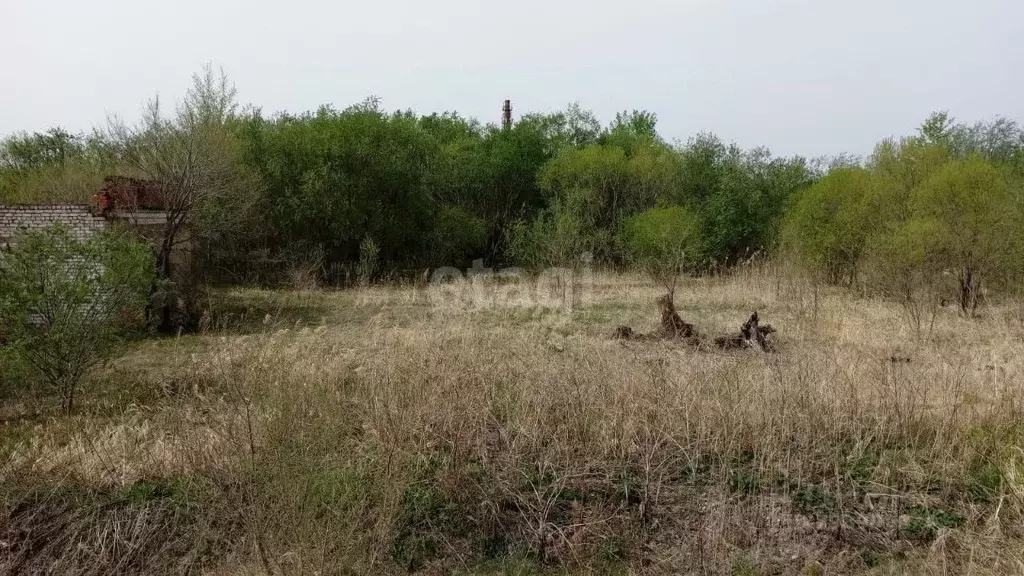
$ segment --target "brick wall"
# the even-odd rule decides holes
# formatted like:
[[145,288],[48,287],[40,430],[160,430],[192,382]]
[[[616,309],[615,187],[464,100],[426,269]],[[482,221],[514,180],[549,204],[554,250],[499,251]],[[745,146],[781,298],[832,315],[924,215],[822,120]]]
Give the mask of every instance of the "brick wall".
[[[167,220],[167,213],[161,210],[140,210],[133,212],[109,211],[104,215],[93,215],[88,205],[63,204],[65,205],[20,205],[14,206],[0,205],[0,250],[11,244],[21,230],[33,230],[47,228],[58,222],[63,223],[77,239],[84,240],[117,222],[133,228],[143,238],[155,243],[162,239]],[[191,247],[189,226],[184,226],[178,232],[171,259],[175,266],[187,265],[191,258],[190,253]]]
[[8,206],[0,205],[0,248],[6,246],[14,237],[20,229],[37,229],[46,228],[59,221],[69,228],[74,236],[80,239],[86,239],[94,233],[110,225],[105,217],[92,215],[87,205],[38,205]]

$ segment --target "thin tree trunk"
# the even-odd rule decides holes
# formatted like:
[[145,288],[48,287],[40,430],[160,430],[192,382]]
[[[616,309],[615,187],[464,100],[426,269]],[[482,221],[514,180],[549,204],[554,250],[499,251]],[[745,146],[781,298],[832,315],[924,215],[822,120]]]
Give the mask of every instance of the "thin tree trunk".
[[[166,284],[171,282],[172,278],[171,254],[177,226],[171,225],[165,233],[157,256],[156,277],[156,282],[161,282]],[[161,309],[160,322],[158,330],[165,333],[173,333],[172,318],[171,319],[172,303],[169,299],[165,297],[162,303]]]
[[64,407],[66,415],[71,415],[73,410],[74,402],[75,383],[65,384],[64,401]]
[[961,276],[960,304],[961,312],[968,316],[972,316],[973,314],[976,302],[975,293],[975,286],[973,272],[970,263],[964,266]]

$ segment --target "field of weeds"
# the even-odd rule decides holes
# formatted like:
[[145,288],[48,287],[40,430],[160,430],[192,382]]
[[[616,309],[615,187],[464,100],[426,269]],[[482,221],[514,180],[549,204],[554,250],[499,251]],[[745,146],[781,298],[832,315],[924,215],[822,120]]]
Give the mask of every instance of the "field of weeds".
[[901,305],[812,286],[766,266],[723,277],[685,279],[675,294],[679,314],[708,334],[732,332],[755,310],[778,329],[776,353],[706,351],[668,341],[614,341],[609,335],[621,323],[644,331],[657,325],[657,288],[640,276],[599,275],[572,306],[525,306],[499,283],[470,298],[466,287],[386,287],[344,291],[278,292],[236,289],[218,294],[216,314],[207,333],[138,343],[88,378],[77,413],[64,417],[52,402],[9,397],[0,408],[0,572],[15,574],[399,574],[545,574],[1024,574],[1024,308],[1014,303],[989,303],[974,320],[943,307],[919,330]]

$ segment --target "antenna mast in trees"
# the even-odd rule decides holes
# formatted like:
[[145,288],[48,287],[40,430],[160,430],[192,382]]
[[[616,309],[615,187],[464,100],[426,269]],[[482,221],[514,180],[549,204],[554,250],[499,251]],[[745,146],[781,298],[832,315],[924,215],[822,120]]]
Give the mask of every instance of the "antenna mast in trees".
[[512,124],[512,111],[511,100],[505,99],[502,110],[502,124],[503,128],[507,129],[511,128]]

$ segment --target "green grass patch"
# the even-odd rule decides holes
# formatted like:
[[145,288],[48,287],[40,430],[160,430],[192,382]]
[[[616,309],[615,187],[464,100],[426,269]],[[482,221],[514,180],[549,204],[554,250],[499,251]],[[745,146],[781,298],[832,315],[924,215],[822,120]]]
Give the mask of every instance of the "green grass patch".
[[940,529],[955,529],[960,527],[966,522],[966,518],[959,514],[939,508],[921,507],[916,507],[909,511],[910,518],[903,531],[910,539],[927,540],[935,537]]
[[825,489],[819,486],[813,485],[803,485],[797,488],[793,496],[794,503],[799,511],[804,514],[821,513],[831,510],[835,504],[834,499],[830,493]]
[[439,490],[427,484],[419,483],[407,486],[403,494],[402,505],[393,542],[393,560],[411,571],[419,569],[424,563],[437,557],[444,553],[445,535],[466,528],[466,523],[460,521],[458,505]]

